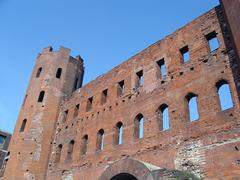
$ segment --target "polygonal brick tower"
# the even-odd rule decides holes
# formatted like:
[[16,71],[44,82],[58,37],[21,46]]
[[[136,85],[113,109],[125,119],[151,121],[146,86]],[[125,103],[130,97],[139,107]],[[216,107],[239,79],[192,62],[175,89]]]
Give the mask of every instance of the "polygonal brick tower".
[[36,64],[32,74],[25,98],[21,108],[20,112],[9,149],[11,157],[9,161],[4,175],[5,179],[17,180],[22,179],[34,179],[41,180],[45,179],[51,148],[52,140],[55,132],[56,120],[58,116],[59,106],[63,98],[71,94],[77,88],[81,87],[84,72],[83,61],[79,56],[75,58],[70,56],[70,50],[62,47],[58,52],[54,52],[51,47],[43,49],[40,55],[38,56]]

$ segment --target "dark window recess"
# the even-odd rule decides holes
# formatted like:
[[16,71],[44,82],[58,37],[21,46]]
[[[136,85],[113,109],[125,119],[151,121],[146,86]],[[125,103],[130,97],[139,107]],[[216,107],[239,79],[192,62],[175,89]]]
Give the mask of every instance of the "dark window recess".
[[93,97],[89,97],[91,98],[88,98],[87,103],[86,111],[90,111],[92,108],[93,101]]
[[40,67],[37,72],[36,74],[36,78],[39,78],[41,74],[42,70],[42,67]]
[[45,91],[41,91],[38,98],[38,102],[43,102],[44,97],[45,93]]
[[189,62],[190,58],[189,50],[188,46],[186,46],[180,49],[181,56],[182,54],[182,59],[183,63],[185,63]]
[[77,117],[79,112],[80,106],[80,104],[77,104],[75,107],[74,113],[73,117]]
[[136,73],[136,88],[138,88],[142,86],[143,86],[144,82],[143,70],[139,71]]
[[233,102],[230,88],[228,82],[225,80],[221,80],[216,83],[216,84],[218,96],[220,105],[221,111],[223,111],[227,109],[229,109],[233,107]]
[[118,82],[117,92],[118,96],[123,96],[125,92],[125,88],[124,81],[123,79],[122,81]]
[[76,78],[74,84],[73,90],[74,92],[77,88],[78,90],[78,84],[79,80],[80,79]]
[[218,49],[219,48],[219,44],[216,32],[214,31],[212,32],[207,35],[206,36],[207,41],[208,41],[210,52],[212,52]]
[[20,131],[21,132],[23,132],[25,130],[26,122],[27,124],[27,119],[24,119],[21,126]]
[[68,113],[69,111],[67,109],[65,112],[64,110],[63,117],[63,121],[62,119],[63,122],[67,121]]
[[68,146],[67,156],[67,160],[72,160],[72,156],[75,142],[73,141],[75,140],[71,140]]
[[81,149],[81,153],[80,151],[81,155],[85,155],[87,152],[88,136],[89,135],[84,135],[82,138]]
[[59,144],[56,149],[55,159],[55,163],[59,163],[61,158],[62,146],[63,148],[62,144]]
[[60,79],[61,77],[62,72],[62,68],[58,68],[56,74],[56,78]]
[[158,61],[157,62],[157,78],[159,79],[160,78],[164,79],[166,76],[166,70],[165,61],[166,60],[162,59]]
[[102,96],[101,103],[103,104],[107,102],[108,93],[108,89],[104,89],[106,90],[102,91]]
[[99,151],[103,150],[104,144],[104,130],[102,129],[100,129],[97,134],[97,139],[96,150]]

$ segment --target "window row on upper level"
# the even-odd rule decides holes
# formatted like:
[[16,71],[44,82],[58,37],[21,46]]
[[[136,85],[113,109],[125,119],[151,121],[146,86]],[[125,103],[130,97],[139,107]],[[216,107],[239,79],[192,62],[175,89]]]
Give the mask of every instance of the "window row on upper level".
[[[156,62],[156,73],[157,79],[161,79],[164,80],[167,74],[167,69],[165,63],[165,59],[163,58],[157,61]],[[214,31],[206,35],[206,40],[207,40],[209,44],[210,52],[215,51],[219,46],[217,35],[215,31]],[[144,84],[144,73],[143,68],[135,73],[135,84],[134,89],[136,90],[143,86]],[[188,46],[185,46],[179,50],[182,56],[182,62],[187,63],[190,59],[189,49]],[[123,96],[125,93],[125,82],[126,81],[122,80],[117,83],[117,96]],[[101,99],[100,101],[102,105],[106,103],[108,101],[109,91],[106,87],[101,93]],[[87,99],[86,108],[87,112],[91,110],[93,106],[94,97],[92,96]],[[62,68],[58,68],[56,72],[56,78],[60,79],[61,77],[62,72]],[[44,91],[41,91],[39,95],[38,102],[42,102],[44,97],[45,93]],[[36,78],[39,78],[43,70],[43,68],[41,67],[37,69]],[[73,90],[76,90],[78,86],[79,79],[77,78],[74,84],[75,84]],[[80,105],[78,105],[80,104],[76,105],[76,109],[79,109]]]
[[[228,109],[233,107],[233,103],[229,85],[226,80],[221,80],[216,83],[216,87],[219,100],[221,109],[221,111]],[[194,121],[198,120],[200,116],[198,109],[198,95],[192,92],[185,95],[185,100],[188,112],[188,117],[189,121]],[[156,113],[158,128],[160,131],[164,131],[170,129],[169,106],[166,104],[162,104],[157,109]],[[142,139],[144,136],[144,115],[140,113],[135,116],[133,123],[134,127],[133,131],[133,135],[135,139]],[[115,124],[114,130],[114,145],[119,145],[124,142],[123,135],[123,130],[124,124],[120,121]],[[96,134],[96,152],[103,151],[105,142],[104,143],[105,130],[101,127]],[[89,137],[86,133],[82,138],[81,143],[80,154],[83,155],[87,154],[87,146],[89,142]],[[68,148],[66,160],[71,160],[74,147],[74,139],[69,143]],[[59,162],[63,145],[59,144],[55,153],[55,163]]]
[[[161,79],[163,80],[165,79],[167,74],[167,70],[164,58],[160,59],[161,60],[156,61],[156,75],[157,79]],[[209,45],[210,52],[212,52],[219,48],[219,45],[216,32],[214,31],[205,36],[207,41],[208,41]],[[135,73],[135,82],[134,89],[136,90],[144,86],[144,73],[143,68]],[[189,49],[188,46],[184,46],[184,47],[179,50],[179,51],[181,54],[183,63],[187,63],[190,59]],[[118,82],[117,83],[117,87],[116,92],[117,96],[120,97],[124,95],[125,93],[125,81],[124,79]],[[108,101],[109,93],[109,89],[106,88],[102,90],[101,95],[100,103],[103,105],[104,104]],[[90,111],[93,108],[94,98],[93,96],[89,97],[88,97],[86,105],[86,112]]]

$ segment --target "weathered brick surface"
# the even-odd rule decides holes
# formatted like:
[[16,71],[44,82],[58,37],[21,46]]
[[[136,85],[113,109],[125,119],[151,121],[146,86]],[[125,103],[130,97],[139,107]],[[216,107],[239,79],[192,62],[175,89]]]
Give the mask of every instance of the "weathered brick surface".
[[[71,66],[63,64],[64,69],[70,71],[65,75],[64,84],[55,82],[55,78],[52,74],[48,77],[54,82],[49,84],[52,90],[56,86],[65,95],[46,97],[47,104],[43,108],[36,106],[36,96],[39,92],[40,86],[33,76],[31,80],[28,92],[32,92],[34,97],[30,97],[21,111],[10,150],[14,152],[7,167],[6,178],[10,177],[19,179],[32,175],[39,179],[45,178],[46,166],[48,161],[47,179],[70,179],[95,180],[108,173],[107,169],[113,163],[126,158],[132,158],[142,162],[151,164],[155,167],[187,171],[205,179],[235,179],[240,178],[240,133],[238,77],[239,72],[235,54],[231,40],[228,38],[229,30],[226,24],[221,7],[216,7],[162,40],[157,42],[104,75],[89,83],[71,94],[68,86],[73,83],[74,68],[79,68],[82,73],[81,66]],[[230,109],[221,112],[217,90],[216,83],[223,79],[229,83],[234,106]],[[186,96],[189,92],[198,95],[198,109],[200,116],[197,121],[190,122],[189,117]],[[157,110],[161,104],[167,104],[169,108],[170,124],[170,130],[160,131],[157,116]],[[144,137],[140,139],[134,138],[134,119],[140,112],[144,117]],[[127,160],[130,164],[114,164],[114,170],[123,169],[125,165],[129,165],[129,172],[136,173],[140,178],[148,174],[141,170],[139,163],[131,164],[131,160]],[[205,36],[215,30],[220,46],[215,52],[210,52],[208,43]],[[114,146],[115,126],[120,120],[123,124],[123,144]],[[156,61],[165,58],[167,74],[165,79],[158,77]],[[104,149],[97,152],[97,133],[100,129],[104,129]],[[20,122],[28,115],[32,117],[24,135],[19,134]],[[179,50],[188,44],[190,55],[190,61],[184,64]],[[136,90],[136,74],[139,70],[143,70],[144,78],[144,85]],[[82,137],[88,134],[87,154],[81,156]],[[125,83],[125,92],[123,96],[118,97],[117,84],[123,79]],[[51,55],[47,54],[42,60],[51,72],[53,64],[50,60]],[[63,145],[60,162],[55,162],[56,153],[59,144]],[[72,159],[68,161],[69,149],[69,143],[74,140],[74,145]],[[108,88],[108,95],[106,103],[101,104],[102,92]],[[86,112],[87,100],[93,96],[92,108]],[[42,153],[47,154],[51,151],[50,159],[37,156]],[[78,115],[74,117],[76,104],[80,104]],[[53,67],[59,66],[56,60]],[[50,143],[53,136],[52,150]],[[162,171],[162,178],[167,171]],[[68,110],[67,117],[63,114]],[[57,118],[56,129],[54,123]],[[40,120],[44,125],[38,124]],[[25,167],[30,169],[27,173]],[[36,141],[31,138],[36,136]],[[63,63],[69,62],[63,59]],[[46,129],[47,133],[41,130]],[[33,155],[28,154],[33,151]]]

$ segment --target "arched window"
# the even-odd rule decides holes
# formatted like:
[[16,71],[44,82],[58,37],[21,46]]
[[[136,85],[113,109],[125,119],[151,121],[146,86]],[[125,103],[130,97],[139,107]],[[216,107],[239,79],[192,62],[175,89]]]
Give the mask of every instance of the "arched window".
[[102,129],[100,129],[97,134],[97,139],[96,150],[98,151],[103,150],[104,144],[104,130]]
[[42,70],[42,67],[40,67],[37,72],[36,74],[36,78],[39,78],[41,74]]
[[85,155],[87,152],[88,136],[89,135],[85,135],[82,137],[81,150],[81,155]]
[[44,97],[45,93],[45,91],[41,91],[38,98],[38,102],[43,102]]
[[55,159],[55,163],[61,162],[60,161],[61,157],[62,147],[63,147],[62,144],[59,144],[56,149]]
[[80,104],[78,104],[75,106],[73,118],[77,117],[79,112]]
[[62,72],[62,68],[58,68],[56,74],[56,78],[60,79],[61,77]]
[[115,131],[114,144],[117,145],[123,144],[122,143],[123,129],[123,123],[121,122],[119,122],[116,124]]
[[72,158],[73,151],[75,142],[73,141],[75,140],[71,140],[68,146],[67,156],[67,160],[71,160]]
[[27,119],[24,119],[21,126],[20,131],[21,132],[23,132],[25,130],[26,122],[27,124]]
[[134,122],[134,136],[135,138],[139,138],[139,139],[143,138],[144,134],[144,118],[142,114],[138,114],[135,119]]
[[164,104],[163,104],[158,108],[157,113],[157,118],[159,126],[159,130],[164,131],[164,130],[168,130],[170,128],[169,117],[169,110],[168,105]]
[[233,107],[233,103],[230,89],[228,82],[225,80],[221,80],[216,83],[217,91],[219,99],[221,110],[222,111],[224,111],[225,110]]
[[197,101],[197,95],[193,93],[189,93],[186,97],[188,104],[188,108],[189,120],[192,121],[198,120],[199,118],[198,106]]

